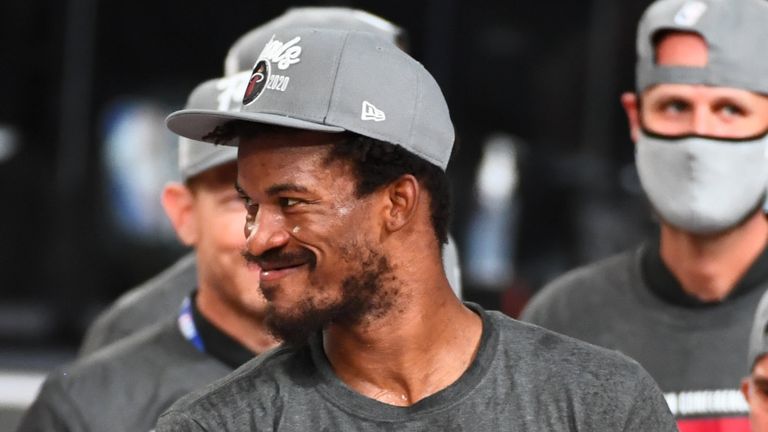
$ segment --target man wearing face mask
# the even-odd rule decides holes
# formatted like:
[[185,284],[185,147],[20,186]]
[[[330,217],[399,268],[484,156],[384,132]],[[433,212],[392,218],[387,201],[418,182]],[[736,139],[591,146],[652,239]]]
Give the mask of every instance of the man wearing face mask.
[[768,95],[768,62],[763,45],[768,38],[768,2],[761,0],[659,0],[650,6],[641,19],[637,39],[637,93],[624,94],[621,101],[628,115],[631,136],[636,146],[636,163],[642,186],[660,222],[660,237],[633,250],[568,273],[544,288],[523,313],[523,319],[583,340],[620,351],[639,361],[659,383],[682,431],[748,430],[747,406],[738,389],[740,378],[748,374],[744,364],[750,325],[758,300],[768,285],[768,222],[762,209],[768,178]]

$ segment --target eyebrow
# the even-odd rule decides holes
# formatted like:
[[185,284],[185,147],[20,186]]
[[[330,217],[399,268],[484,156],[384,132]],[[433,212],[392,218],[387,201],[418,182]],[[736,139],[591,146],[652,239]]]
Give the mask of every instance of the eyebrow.
[[300,185],[289,183],[284,183],[282,184],[277,184],[270,187],[266,191],[269,196],[273,196],[285,192],[306,193],[310,191],[305,187]]
[[662,94],[655,97],[650,103],[646,102],[646,105],[656,107],[674,102],[682,102],[686,103],[690,105],[692,103],[689,95],[671,94]]
[[[277,184],[270,187],[266,191],[269,196],[274,196],[284,192],[289,192],[306,193],[310,191],[305,187],[300,185],[289,183],[283,183],[281,184]],[[248,193],[238,184],[240,183],[235,183],[234,187],[239,194],[244,197],[249,197]]]
[[752,110],[750,107],[749,101],[743,100],[739,97],[734,95],[722,95],[715,98],[713,102],[717,105],[721,105],[726,104],[736,105],[740,108],[750,113]]

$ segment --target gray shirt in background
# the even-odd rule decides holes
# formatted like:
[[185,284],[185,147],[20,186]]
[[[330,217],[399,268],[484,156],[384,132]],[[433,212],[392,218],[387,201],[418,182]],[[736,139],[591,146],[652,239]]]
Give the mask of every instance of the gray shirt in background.
[[156,431],[382,431],[602,431],[671,432],[677,430],[664,398],[650,376],[635,362],[621,355],[514,320],[496,312],[485,312],[477,305],[468,305],[483,318],[483,334],[476,358],[465,373],[455,383],[409,407],[395,407],[363,396],[351,390],[336,377],[323,352],[319,334],[305,347],[282,347],[249,362],[229,376],[180,400],[160,418]]
[[[746,363],[749,331],[758,301],[768,286],[766,261],[768,254],[764,253],[742,279],[739,287],[725,301],[709,304],[669,300],[656,293],[681,294],[683,290],[661,263],[656,242],[570,272],[557,279],[537,294],[523,312],[522,319],[563,334],[620,352],[638,361],[657,382],[667,399],[682,428],[689,424],[716,426],[724,419],[748,430],[748,407],[739,390],[741,378],[748,374]],[[650,262],[653,266],[643,265],[646,260]]]
[[199,351],[183,337],[173,316],[93,353],[70,366],[66,366],[53,372],[46,380],[38,397],[25,414],[18,432],[147,432],[153,429],[159,415],[180,397],[230,373],[233,368],[205,353]]
[[95,320],[88,329],[80,348],[79,356],[83,357],[101,348],[151,325],[168,319],[176,314],[182,301],[197,285],[196,262],[194,253],[188,253],[170,267],[151,279],[125,293],[108,308],[97,316]]

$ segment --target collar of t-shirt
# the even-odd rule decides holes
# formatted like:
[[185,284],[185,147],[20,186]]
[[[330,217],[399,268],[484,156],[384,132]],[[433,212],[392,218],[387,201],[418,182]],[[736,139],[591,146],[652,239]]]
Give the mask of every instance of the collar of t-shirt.
[[235,369],[254,357],[256,354],[246,348],[230,336],[219,329],[214,325],[201,313],[196,304],[196,292],[192,294],[191,309],[193,322],[196,330],[202,341],[205,353],[213,357],[234,369]]
[[387,404],[360,394],[350,388],[339,379],[324,351],[321,332],[315,333],[309,340],[306,348],[321,381],[315,388],[334,404],[355,415],[367,419],[375,419],[380,422],[402,422],[405,414],[410,420],[440,413],[445,408],[456,405],[457,401],[463,400],[479,386],[487,376],[500,345],[500,332],[493,318],[477,304],[467,302],[463,303],[481,318],[483,324],[481,339],[474,359],[467,369],[456,382],[408,407],[403,407]]
[[686,307],[703,308],[714,306],[739,297],[761,287],[768,279],[768,248],[764,249],[733,290],[723,301],[715,302],[706,302],[687,294],[661,258],[659,240],[655,239],[646,243],[643,249],[641,260],[641,270],[643,278],[651,291],[660,298],[670,303]]

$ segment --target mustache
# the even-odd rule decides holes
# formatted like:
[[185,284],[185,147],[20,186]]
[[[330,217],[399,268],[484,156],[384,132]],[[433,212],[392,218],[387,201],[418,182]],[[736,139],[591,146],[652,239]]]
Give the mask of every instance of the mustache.
[[244,249],[241,254],[245,260],[249,263],[255,264],[264,269],[288,267],[303,264],[308,264],[311,270],[315,268],[317,259],[315,254],[307,248],[301,248],[295,251],[288,251],[282,248],[268,250],[260,255],[255,255]]

